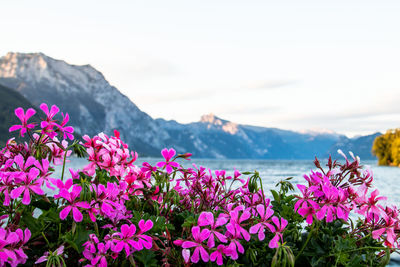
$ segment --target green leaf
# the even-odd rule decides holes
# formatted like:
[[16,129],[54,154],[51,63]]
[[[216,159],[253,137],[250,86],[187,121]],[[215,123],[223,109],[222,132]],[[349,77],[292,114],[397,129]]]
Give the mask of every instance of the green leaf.
[[187,217],[182,225],[182,227],[184,227],[191,228],[195,223],[195,218],[191,216],[190,216],[188,217]]
[[52,206],[51,203],[44,201],[46,200],[41,199],[40,200],[34,201],[31,202],[31,205],[42,210],[49,210],[51,207]]
[[137,262],[139,262],[143,264],[143,266],[148,267],[155,267],[159,266],[157,260],[156,261],[156,256],[154,252],[150,250],[142,250],[134,253],[134,256]]
[[273,196],[275,201],[280,202],[280,198],[278,193],[274,190],[270,190]]

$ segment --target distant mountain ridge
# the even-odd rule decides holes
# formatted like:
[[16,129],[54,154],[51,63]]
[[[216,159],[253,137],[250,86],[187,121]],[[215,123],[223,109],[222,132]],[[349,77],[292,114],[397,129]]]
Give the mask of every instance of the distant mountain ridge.
[[143,155],[159,156],[160,150],[165,147],[173,147],[180,152],[191,152],[195,157],[218,158],[294,159],[310,159],[315,156],[326,157],[329,153],[336,154],[337,147],[346,151],[350,148],[359,149],[364,158],[374,158],[370,152],[372,144],[371,137],[362,137],[353,139],[334,133],[303,133],[273,128],[259,127],[238,124],[219,118],[213,114],[203,115],[199,122],[186,124],[160,119],[155,120],[141,110],[116,88],[109,84],[101,73],[89,65],[78,66],[69,64],[61,60],[57,60],[40,53],[9,53],[5,56],[0,58],[0,83],[15,90],[28,99],[36,106],[43,102],[57,105],[71,116],[71,125],[75,127],[78,132],[94,135],[100,132],[111,134],[113,129],[117,129],[121,132],[121,136],[134,149]]

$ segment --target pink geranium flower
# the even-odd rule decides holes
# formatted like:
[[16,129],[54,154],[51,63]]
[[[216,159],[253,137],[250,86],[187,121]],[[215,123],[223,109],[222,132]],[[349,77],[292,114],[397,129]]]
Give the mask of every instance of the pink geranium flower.
[[72,134],[74,132],[74,128],[71,126],[64,126],[68,123],[69,119],[69,116],[67,112],[65,115],[62,112],[63,120],[59,126],[58,124],[59,130],[63,135],[63,139],[67,139],[68,138],[73,141],[74,137]]
[[20,125],[13,125],[13,126],[9,128],[9,132],[20,130],[20,136],[24,136],[28,129],[33,129],[35,126],[35,124],[28,124],[28,122],[29,118],[33,116],[36,112],[34,109],[30,108],[25,113],[23,108],[19,107],[20,108],[15,109],[15,115],[20,119],[21,123]]
[[271,206],[267,206],[267,208],[266,209],[264,204],[260,204],[256,207],[258,214],[259,214],[261,218],[260,222],[250,228],[249,231],[252,234],[258,233],[258,237],[260,241],[264,240],[265,239],[265,235],[264,231],[265,227],[269,228],[273,232],[274,228],[269,222],[269,218],[273,215],[274,211],[272,210]]
[[169,150],[166,148],[162,150],[161,153],[165,160],[164,162],[159,162],[155,165],[160,168],[166,167],[165,168],[167,172],[167,173],[171,173],[173,170],[173,168],[171,167],[179,168],[180,165],[178,163],[171,161],[173,162],[169,161],[175,156],[176,152],[173,148],[170,148]]
[[275,232],[275,236],[270,240],[269,245],[270,248],[276,248],[279,246],[278,241],[282,241],[280,242],[283,243],[282,237],[284,229],[287,226],[288,222],[286,219],[282,218],[281,218],[280,222],[279,220],[275,215],[272,219],[272,220],[276,227],[273,232]]
[[31,197],[30,196],[32,192],[39,195],[43,195],[44,193],[42,189],[41,188],[42,183],[42,179],[37,179],[38,176],[40,172],[39,170],[35,168],[31,168],[28,173],[22,172],[18,179],[19,180],[20,180],[17,187],[11,191],[10,196],[14,199],[18,198],[23,192],[23,196],[22,203],[25,205],[29,205],[31,201]]
[[[242,227],[241,223],[247,220],[251,217],[250,208],[244,209],[244,206],[239,206],[230,211],[230,220],[228,224],[227,225],[227,229],[232,233],[230,234],[234,234],[234,231],[232,231],[232,228],[234,228],[236,233],[240,233],[243,238],[247,241],[249,241],[251,237],[249,233],[246,229]],[[243,211],[242,212],[239,217],[239,211]]]
[[227,240],[226,236],[217,231],[216,228],[220,226],[224,225],[228,222],[228,218],[222,214],[218,217],[216,221],[214,221],[214,217],[213,213],[209,212],[202,212],[199,217],[198,221],[198,225],[201,226],[208,226],[208,224],[211,228],[209,237],[207,243],[208,247],[213,248],[215,245],[215,236],[221,242],[225,243],[228,241]]
[[210,254],[210,261],[212,262],[216,262],[219,266],[223,265],[223,256],[226,255],[230,254],[231,251],[230,250],[227,246],[220,244],[222,245],[218,245],[217,250]]
[[53,119],[55,115],[59,112],[59,108],[55,105],[52,105],[50,112],[47,104],[43,103],[39,106],[46,115],[46,119],[43,121],[42,121],[40,125],[42,129],[42,131],[52,139],[53,138],[57,135],[54,131],[52,127],[57,126],[54,119]]
[[65,220],[65,219],[69,214],[72,209],[73,219],[77,222],[78,222],[82,221],[83,217],[82,213],[81,212],[78,208],[90,209],[90,205],[85,201],[79,201],[80,194],[82,189],[80,185],[74,185],[72,189],[72,192],[69,192],[65,189],[61,189],[59,195],[61,197],[67,200],[69,204],[65,206],[65,208],[59,213],[60,219]]
[[385,214],[383,214],[384,224],[382,227],[372,232],[372,237],[377,240],[380,236],[381,238],[384,233],[386,233],[385,244],[390,247],[393,247],[395,242],[397,242],[396,237],[396,235],[394,231],[397,223],[399,223],[397,221],[390,217]]
[[199,260],[201,254],[201,257],[204,262],[208,262],[209,260],[209,255],[205,248],[203,246],[203,241],[207,239],[209,237],[210,233],[209,229],[204,229],[200,231],[200,227],[199,226],[196,226],[192,227],[192,235],[194,239],[194,243],[193,241],[186,241],[182,243],[182,248],[187,249],[185,248],[190,248],[195,247],[194,253],[193,254],[191,258],[192,263],[197,263]]
[[131,249],[132,249],[137,245],[133,241],[136,231],[136,226],[132,224],[132,225],[125,224],[121,226],[121,231],[120,233],[116,233],[112,236],[117,236],[120,238],[118,239],[114,239],[115,245],[112,249],[115,252],[119,252],[123,250],[121,249],[125,249],[126,257],[127,257],[132,254],[131,253]]

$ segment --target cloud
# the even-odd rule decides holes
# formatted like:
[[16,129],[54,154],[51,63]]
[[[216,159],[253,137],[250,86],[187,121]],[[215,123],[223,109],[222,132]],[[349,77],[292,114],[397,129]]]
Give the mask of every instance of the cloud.
[[[298,81],[292,80],[267,80],[263,81],[252,82],[242,86],[234,87],[226,86],[218,88],[196,89],[188,89],[182,92],[167,92],[163,95],[159,95],[156,97],[151,96],[151,101],[154,103],[159,103],[175,101],[183,101],[200,100],[208,98],[212,98],[218,94],[235,93],[242,93],[243,91],[254,90],[267,90],[279,88],[298,83]],[[245,113],[252,114],[257,112],[276,111],[277,109],[276,107],[272,108],[268,107],[261,107],[259,108],[244,108],[243,112]],[[150,68],[145,68],[141,70],[151,73],[155,72]],[[232,114],[240,112],[231,113],[231,111],[227,111]]]
[[299,81],[293,80],[265,80],[263,81],[257,81],[248,83],[241,86],[241,89],[260,90],[268,90],[280,88],[299,83]]
[[176,67],[174,65],[167,61],[158,59],[148,59],[146,60],[140,60],[135,64],[128,67],[128,71],[137,75],[146,76],[157,76],[172,75],[177,73],[178,71]]
[[225,114],[234,115],[247,115],[260,114],[268,112],[277,112],[282,109],[281,108],[277,106],[261,106],[257,107],[230,107],[226,109],[224,109],[218,112],[220,112]]

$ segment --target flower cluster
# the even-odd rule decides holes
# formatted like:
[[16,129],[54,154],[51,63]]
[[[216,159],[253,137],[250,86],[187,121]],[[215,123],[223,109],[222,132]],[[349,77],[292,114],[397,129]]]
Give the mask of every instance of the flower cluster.
[[109,234],[104,237],[104,242],[100,242],[98,238],[95,234],[91,234],[88,241],[83,244],[84,248],[83,254],[84,258],[80,261],[83,262],[86,260],[91,263],[85,266],[107,266],[107,259],[114,260],[118,257],[120,252],[124,251],[127,258],[132,255],[135,251],[139,251],[144,249],[151,249],[153,241],[151,237],[145,234],[148,231],[153,227],[153,222],[150,220],[145,221],[141,219],[138,224],[139,228],[139,232],[134,224],[129,225],[124,223],[120,228],[120,231]]
[[[295,205],[295,209],[301,216],[305,217],[308,224],[312,224],[314,219],[324,220],[328,223],[338,219],[348,221],[351,212],[362,216],[363,220],[363,227],[353,231],[354,237],[360,237],[365,235],[372,231],[372,237],[375,239],[382,239],[388,247],[399,247],[400,228],[398,208],[394,207],[384,207],[379,203],[387,198],[379,195],[377,188],[368,195],[373,179],[372,171],[368,169],[361,171],[360,160],[351,153],[350,153],[354,161],[350,161],[341,151],[338,152],[345,157],[346,162],[343,164],[329,160],[328,166],[330,170],[323,172],[313,172],[309,175],[304,177],[308,185],[296,185],[301,192],[301,196],[297,196],[298,200]],[[318,160],[315,165],[319,166]]]
[[[283,218],[279,219],[278,217],[274,216],[270,218],[273,214],[272,207],[259,204],[256,208],[258,213],[253,215],[250,208],[245,209],[244,206],[238,206],[230,209],[229,213],[219,213],[218,217],[215,221],[213,212],[202,212],[198,219],[198,225],[191,228],[191,236],[186,240],[178,240],[174,243],[183,248],[182,255],[187,263],[189,260],[194,263],[199,262],[200,258],[205,262],[211,261],[216,263],[222,266],[224,257],[236,260],[239,258],[239,253],[243,254],[245,250],[241,242],[251,240],[251,234],[257,234],[260,241],[265,240],[265,234],[264,230],[268,229],[274,236],[270,241],[268,246],[271,248],[278,248],[279,242],[283,243],[282,234],[288,222]],[[191,252],[188,248],[195,248],[191,257]],[[249,229],[248,225],[252,225]]]
[[22,229],[18,229],[15,231],[7,230],[0,227],[0,266],[5,266],[7,262],[10,266],[15,266],[19,264],[24,264],[29,257],[24,253],[25,245],[31,237],[31,233],[29,229],[26,228],[24,231]]

